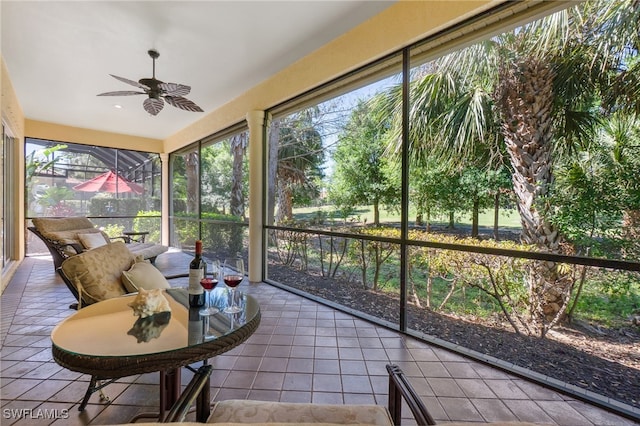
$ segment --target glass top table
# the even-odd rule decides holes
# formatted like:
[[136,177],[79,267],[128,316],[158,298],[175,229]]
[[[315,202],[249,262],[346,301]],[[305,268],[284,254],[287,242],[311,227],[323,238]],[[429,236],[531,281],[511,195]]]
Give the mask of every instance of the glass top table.
[[[128,295],[104,301],[85,307],[64,320],[54,328],[51,334],[53,359],[60,365],[70,370],[92,375],[92,381],[118,378],[142,373],[176,371],[181,367],[210,358],[230,350],[248,339],[260,324],[260,310],[257,301],[247,294],[236,292],[237,302],[242,308],[241,312],[234,314],[223,313],[223,309],[229,302],[226,286],[220,286],[211,291],[212,304],[220,308],[220,312],[210,316],[199,316],[199,308],[189,308],[187,290],[179,288],[165,290],[164,294],[170,305],[171,311],[144,318],[135,317],[129,305],[137,295]],[[79,410],[85,407],[89,392]]]

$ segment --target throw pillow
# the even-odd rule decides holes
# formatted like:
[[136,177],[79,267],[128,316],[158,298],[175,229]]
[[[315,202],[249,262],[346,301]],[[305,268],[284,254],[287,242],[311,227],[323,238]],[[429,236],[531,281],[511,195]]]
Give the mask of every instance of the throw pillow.
[[166,289],[170,288],[170,285],[166,279],[156,267],[147,262],[139,262],[134,264],[128,271],[122,271],[122,283],[129,293],[136,292],[140,289],[150,290],[158,288],[162,289]]
[[101,233],[97,232],[98,233],[90,233],[78,234],[78,238],[85,249],[93,249],[105,245],[109,243],[104,237]]
[[92,250],[88,250],[80,254],[70,257],[63,262],[61,267],[65,275],[81,294],[84,304],[89,304],[127,294],[121,279],[123,270],[130,268],[135,258],[123,242],[118,241]]

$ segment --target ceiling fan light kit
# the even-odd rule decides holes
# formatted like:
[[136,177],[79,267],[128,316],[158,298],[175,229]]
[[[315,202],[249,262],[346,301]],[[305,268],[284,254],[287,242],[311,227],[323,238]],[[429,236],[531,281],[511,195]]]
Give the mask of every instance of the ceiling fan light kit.
[[143,101],[143,108],[150,114],[154,116],[158,114],[163,108],[165,102],[172,106],[183,110],[195,112],[204,112],[201,108],[193,102],[183,96],[190,94],[191,87],[186,85],[174,83],[165,83],[155,78],[155,61],[160,55],[156,50],[152,49],[147,52],[153,61],[153,74],[152,78],[142,78],[138,82],[125,78],[110,74],[115,79],[143,90],[144,91],[117,91],[98,94],[97,96],[120,96],[143,95],[147,94],[148,98]]

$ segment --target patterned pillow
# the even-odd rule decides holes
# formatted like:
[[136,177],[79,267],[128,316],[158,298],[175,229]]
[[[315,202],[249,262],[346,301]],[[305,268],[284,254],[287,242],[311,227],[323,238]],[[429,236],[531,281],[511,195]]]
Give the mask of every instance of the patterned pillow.
[[126,294],[126,290],[121,281],[122,271],[128,270],[135,261],[135,257],[127,248],[123,242],[114,242],[79,254],[66,259],[61,266],[64,273],[77,289],[86,305]]
[[100,232],[94,232],[90,233],[78,233],[78,238],[85,249],[93,249],[105,245],[109,243]]
[[149,262],[137,262],[127,271],[122,271],[122,282],[127,291],[132,293],[137,291],[141,288],[148,290],[159,288],[164,289],[170,288],[170,285],[166,279],[158,269]]

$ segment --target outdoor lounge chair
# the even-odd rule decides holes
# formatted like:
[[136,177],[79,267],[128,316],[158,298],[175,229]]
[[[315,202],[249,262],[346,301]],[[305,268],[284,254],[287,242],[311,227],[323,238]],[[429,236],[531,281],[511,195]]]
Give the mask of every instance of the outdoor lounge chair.
[[45,244],[52,256],[55,270],[59,268],[65,259],[101,245],[108,244],[115,240],[120,239],[126,243],[126,247],[135,255],[139,255],[153,263],[158,255],[167,251],[168,247],[159,244],[131,242],[131,238],[125,236],[117,237],[113,239],[108,237],[104,232],[99,229],[86,217],[71,217],[67,218],[32,218],[33,226],[27,228],[34,234],[40,238]]
[[122,241],[117,241],[81,253],[67,258],[62,263],[56,270],[78,302],[77,309],[101,301],[131,293],[137,292],[140,287],[149,290],[153,288],[169,288],[170,285],[167,280],[177,278],[186,277],[187,274],[174,275],[166,277],[156,268],[138,256],[133,254]]

